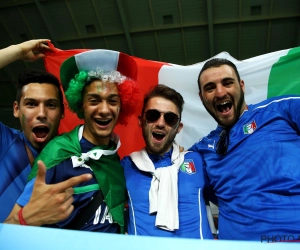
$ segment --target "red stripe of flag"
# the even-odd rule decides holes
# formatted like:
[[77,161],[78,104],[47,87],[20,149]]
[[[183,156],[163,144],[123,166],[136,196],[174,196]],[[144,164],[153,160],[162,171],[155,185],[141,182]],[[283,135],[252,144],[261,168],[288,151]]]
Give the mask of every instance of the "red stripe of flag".
[[[137,115],[130,118],[126,127],[125,126],[117,125],[114,131],[120,136],[121,142],[121,147],[119,150],[119,154],[121,158],[124,156],[129,154],[134,151],[141,149],[144,145],[141,130],[138,125]],[[139,58],[133,57],[137,63],[138,67],[138,77],[137,81],[140,86],[141,100],[147,91],[152,87],[158,84],[158,74],[161,67],[167,63],[165,63],[152,61]],[[47,71],[50,72],[60,79],[60,75],[59,70],[61,65],[63,61],[70,57],[82,52],[89,50],[87,49],[63,50],[56,49],[51,43],[50,46],[54,53],[49,53],[44,60],[44,64]],[[71,130],[76,126],[83,123],[83,121],[77,118],[76,114],[73,113],[67,108],[65,110],[65,118],[61,120],[59,129],[59,133],[67,132]],[[64,102],[66,107],[67,107],[67,103],[64,96]]]

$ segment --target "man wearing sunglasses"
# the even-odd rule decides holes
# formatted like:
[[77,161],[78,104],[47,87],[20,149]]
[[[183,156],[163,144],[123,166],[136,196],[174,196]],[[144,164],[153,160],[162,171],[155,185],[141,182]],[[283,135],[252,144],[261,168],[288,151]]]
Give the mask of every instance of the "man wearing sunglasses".
[[235,65],[228,60],[215,58],[205,63],[199,74],[198,82],[200,98],[205,108],[218,123],[217,128],[193,146],[191,150],[200,152],[204,158],[206,171],[218,199],[219,209],[219,239],[253,240],[269,242],[283,240],[297,240],[300,230],[300,170],[299,166],[300,158],[300,96],[284,96],[268,99],[260,103],[252,105],[247,105],[244,99],[244,83],[241,79]]
[[195,238],[213,238],[209,225],[206,212],[206,205],[203,197],[207,184],[202,168],[202,159],[199,154],[191,152],[184,152],[180,153],[179,147],[174,140],[177,133],[179,133],[183,126],[181,121],[181,117],[184,101],[181,95],[174,90],[164,85],[158,85],[145,95],[141,115],[138,117],[146,147],[139,151],[131,154],[123,159],[121,163],[124,168],[124,171],[128,193],[129,216],[128,231],[129,234],[140,235]]

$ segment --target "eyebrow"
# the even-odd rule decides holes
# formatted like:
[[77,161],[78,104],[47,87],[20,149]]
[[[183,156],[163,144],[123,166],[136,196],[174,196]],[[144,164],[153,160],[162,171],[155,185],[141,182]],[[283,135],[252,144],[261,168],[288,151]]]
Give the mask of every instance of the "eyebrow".
[[205,83],[203,86],[203,90],[204,89],[208,86],[216,83],[212,82],[207,82],[209,83]]
[[226,77],[222,79],[222,83],[223,81],[232,80],[236,80],[234,78],[230,77]]
[[[29,97],[24,97],[24,99],[22,100],[27,101],[40,101],[38,99]],[[59,102],[59,99],[55,98],[49,98],[51,99],[46,99],[45,102],[53,101],[58,102]]]
[[[99,98],[99,97],[102,98],[99,94],[88,93],[87,95],[86,93],[86,97],[90,97]],[[120,95],[118,94],[111,94],[106,98],[120,97]]]
[[[236,80],[234,78],[230,77],[226,77],[222,79],[221,82],[224,82],[230,80]],[[214,82],[209,82],[205,84],[204,84],[203,88],[204,88],[209,85],[214,84],[216,83]]]

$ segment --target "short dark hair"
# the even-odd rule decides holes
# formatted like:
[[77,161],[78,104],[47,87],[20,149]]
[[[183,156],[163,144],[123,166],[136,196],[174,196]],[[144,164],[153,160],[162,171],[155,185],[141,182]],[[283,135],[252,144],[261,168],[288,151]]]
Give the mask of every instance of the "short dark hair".
[[210,68],[215,68],[219,67],[223,65],[227,65],[234,69],[236,75],[239,83],[240,81],[240,76],[237,69],[236,65],[230,61],[226,59],[220,58],[213,58],[205,63],[202,68],[198,76],[198,81],[197,79],[199,91],[201,92],[200,79],[200,77],[203,72],[204,71]]
[[61,105],[62,110],[62,112],[64,108],[63,99],[63,94],[61,89],[59,80],[54,75],[50,73],[45,71],[28,69],[22,73],[20,73],[18,79],[17,87],[16,100],[19,104],[22,96],[22,91],[24,86],[31,83],[41,83],[39,84],[47,83],[52,84],[56,86],[59,92],[59,97]]
[[158,84],[147,93],[144,97],[142,112],[142,114],[143,114],[145,107],[150,99],[156,97],[161,97],[166,99],[169,100],[175,104],[179,111],[180,115],[181,116],[183,109],[184,101],[182,95],[173,89],[167,86],[162,84]]

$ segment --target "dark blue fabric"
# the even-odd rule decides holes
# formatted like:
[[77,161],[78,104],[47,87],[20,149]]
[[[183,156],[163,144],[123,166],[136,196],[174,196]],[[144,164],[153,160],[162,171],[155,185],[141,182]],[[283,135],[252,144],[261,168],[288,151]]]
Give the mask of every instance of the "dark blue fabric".
[[[92,179],[86,182],[79,184],[78,187],[82,186],[86,186],[98,183],[93,173],[89,168],[79,167],[73,168],[71,158],[61,163],[55,167],[51,168],[47,170],[46,179],[47,184],[53,184],[61,182],[66,180],[72,177],[84,174],[89,173],[93,175]],[[91,218],[88,222],[81,230],[86,231],[105,232],[112,233],[116,233],[120,230],[118,224],[114,223],[106,205],[104,201],[102,203],[96,212]],[[76,194],[73,195],[74,199],[73,206],[74,204],[74,209],[70,216],[66,220],[59,222],[54,225],[44,225],[47,227],[54,227],[63,228],[67,225],[73,220],[83,207],[84,207],[88,204],[92,197],[94,197],[98,191],[91,191],[86,193]],[[28,183],[23,193],[17,202],[21,206],[25,206],[28,202],[30,198],[35,178]],[[82,138],[80,142],[81,149],[84,154],[89,151],[96,146],[84,138]]]

